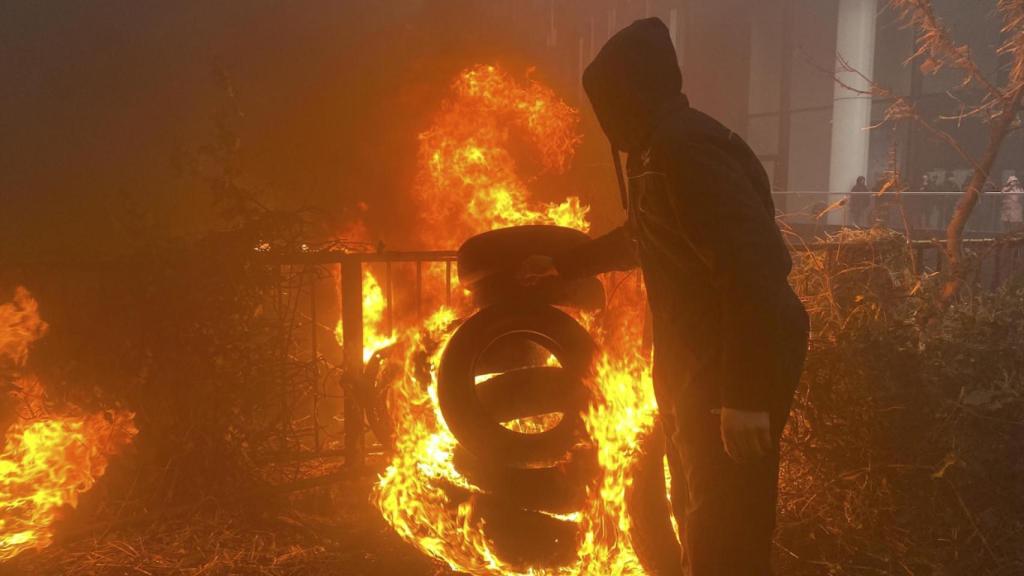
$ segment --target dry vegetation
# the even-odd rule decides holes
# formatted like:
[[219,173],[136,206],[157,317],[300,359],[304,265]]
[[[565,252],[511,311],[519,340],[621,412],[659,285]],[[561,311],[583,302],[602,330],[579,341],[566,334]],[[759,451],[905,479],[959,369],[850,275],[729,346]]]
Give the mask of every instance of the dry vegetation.
[[1024,493],[1019,489],[1024,467],[1019,455],[1024,447],[1024,321],[1024,286],[1019,275],[995,292],[962,299],[936,316],[932,304],[946,277],[939,274],[920,278],[910,272],[911,254],[903,238],[889,231],[846,232],[833,240],[828,251],[809,252],[800,260],[794,279],[812,310],[815,333],[796,410],[787,437],[778,550],[785,574],[1019,574],[1024,568]]

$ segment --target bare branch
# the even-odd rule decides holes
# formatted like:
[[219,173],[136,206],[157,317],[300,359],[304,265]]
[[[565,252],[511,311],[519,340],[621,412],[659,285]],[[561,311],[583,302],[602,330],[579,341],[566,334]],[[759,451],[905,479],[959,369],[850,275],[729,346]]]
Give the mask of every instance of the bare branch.
[[[921,126],[928,132],[951,147],[962,159],[976,170],[981,168],[976,159],[948,132],[936,126],[923,117],[909,100],[895,95],[892,90],[878,84],[873,80],[854,67],[842,55],[837,55],[837,62],[841,71],[853,74],[860,78],[869,87],[865,89],[852,86],[837,74],[834,77],[834,81],[846,90],[859,95],[894,99],[893,103],[886,109],[883,120],[869,128],[877,128],[889,122],[896,122],[904,120],[910,120]],[[968,114],[962,116],[964,117],[975,114],[979,110],[990,108],[991,104],[986,104]],[[1024,0],[1016,0],[1023,3]]]
[[[976,84],[983,88],[992,99],[1006,100],[1006,96],[1003,91],[989,80],[973,60],[969,46],[954,41],[951,33],[942,20],[935,14],[932,0],[890,0],[890,4],[908,28],[914,28],[918,32],[919,47],[909,60],[921,60],[919,67],[924,74],[935,74],[944,67],[959,70],[963,75],[961,86]],[[1008,4],[1020,4],[1022,0],[1000,0]]]

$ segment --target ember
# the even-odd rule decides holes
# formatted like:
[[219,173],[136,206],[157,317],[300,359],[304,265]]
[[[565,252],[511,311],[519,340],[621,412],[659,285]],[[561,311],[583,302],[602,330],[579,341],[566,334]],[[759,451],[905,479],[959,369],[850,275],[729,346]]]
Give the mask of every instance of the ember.
[[[4,449],[0,457],[0,561],[10,559],[26,550],[44,548],[53,541],[52,525],[64,508],[77,506],[79,495],[89,490],[106,470],[109,459],[129,444],[137,433],[131,412],[118,409],[88,414],[73,405],[54,410],[49,408],[41,382],[32,377],[21,377],[15,383],[11,396],[18,404],[18,419],[6,432]],[[21,368],[27,359],[30,344],[44,335],[47,326],[39,317],[36,302],[26,289],[18,287],[12,302],[0,305],[0,361],[10,363],[15,368]]]

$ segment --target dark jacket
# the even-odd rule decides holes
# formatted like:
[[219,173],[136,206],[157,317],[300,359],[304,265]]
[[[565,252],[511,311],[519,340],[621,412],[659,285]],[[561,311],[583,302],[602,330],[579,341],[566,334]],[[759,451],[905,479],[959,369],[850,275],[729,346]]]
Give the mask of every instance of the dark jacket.
[[628,224],[555,259],[561,275],[571,278],[641,265],[654,318],[655,374],[656,386],[700,387],[713,403],[735,409],[766,410],[784,387],[791,393],[796,382],[782,382],[785,343],[806,333],[806,315],[786,281],[792,265],[789,254],[775,221],[769,179],[754,153],[740,137],[690,105],[681,91],[681,76],[667,28],[656,18],[636,22],[612,37],[584,73],[584,86],[598,118],[614,148],[628,152]]

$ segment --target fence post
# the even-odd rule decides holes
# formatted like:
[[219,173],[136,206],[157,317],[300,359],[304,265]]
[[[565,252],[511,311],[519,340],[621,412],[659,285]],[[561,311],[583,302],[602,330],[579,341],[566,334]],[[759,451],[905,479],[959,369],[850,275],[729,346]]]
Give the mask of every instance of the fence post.
[[320,454],[321,446],[319,412],[319,402],[321,395],[321,387],[319,366],[317,296],[316,292],[317,286],[317,279],[316,268],[311,267],[309,295],[311,342],[310,340],[313,378],[313,423],[315,452]]
[[422,267],[423,261],[417,258],[416,263],[416,309],[417,321],[422,320],[423,311],[422,300]]
[[1005,245],[997,242],[994,252],[993,276],[992,278],[991,289],[994,290],[998,289],[1002,280],[1002,267],[1003,253]]
[[[341,263],[341,285],[343,348],[343,370],[353,378],[361,377],[363,370],[362,262],[355,256],[344,258]],[[364,464],[364,436],[363,411],[352,390],[343,390],[344,395],[345,463],[350,466]]]
[[445,262],[446,288],[446,305],[450,307],[452,300],[452,293],[451,295],[452,287],[452,263],[450,259]]

